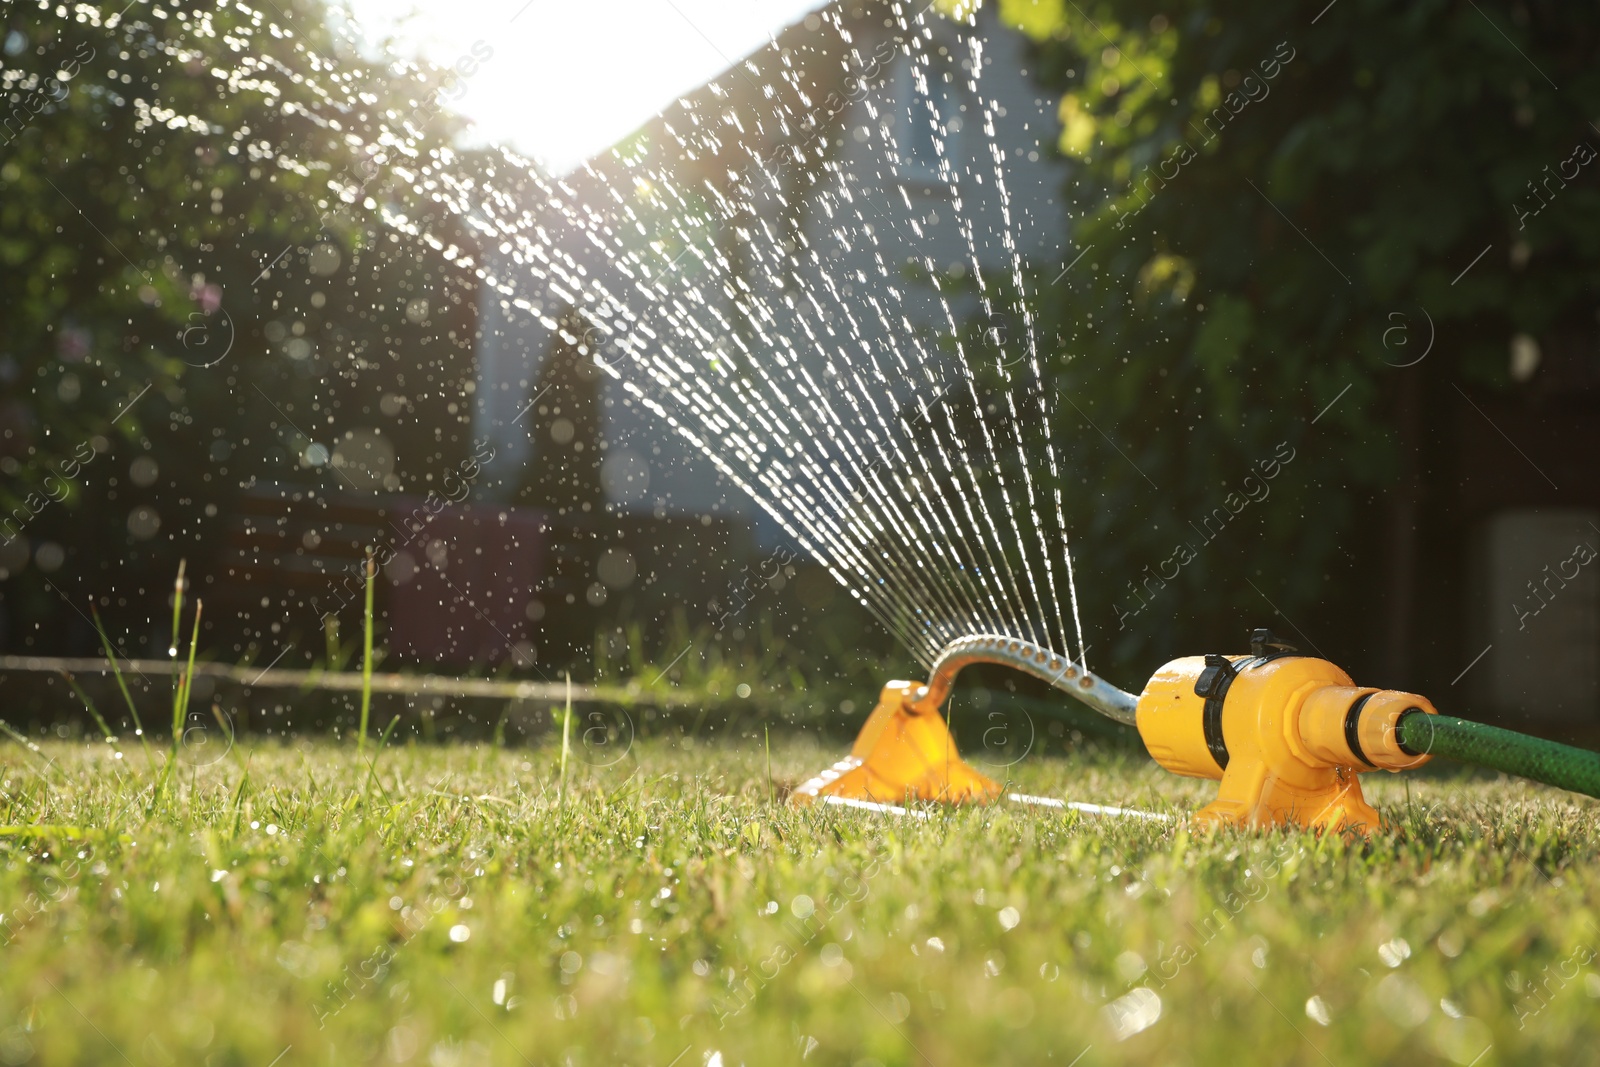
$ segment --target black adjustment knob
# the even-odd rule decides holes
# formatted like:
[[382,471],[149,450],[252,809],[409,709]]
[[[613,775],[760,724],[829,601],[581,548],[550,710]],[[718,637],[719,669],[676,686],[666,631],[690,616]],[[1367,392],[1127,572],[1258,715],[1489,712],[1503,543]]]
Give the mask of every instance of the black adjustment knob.
[[1261,657],[1277,653],[1292,653],[1298,651],[1297,647],[1280,638],[1267,628],[1257,628],[1251,632],[1249,640],[1252,657]]

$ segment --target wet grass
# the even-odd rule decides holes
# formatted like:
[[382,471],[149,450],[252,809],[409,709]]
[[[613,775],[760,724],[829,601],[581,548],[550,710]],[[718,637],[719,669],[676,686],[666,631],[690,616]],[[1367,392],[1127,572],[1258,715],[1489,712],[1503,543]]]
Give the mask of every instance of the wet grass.
[[[1363,843],[1287,832],[1194,837],[1180,826],[1011,807],[898,818],[834,809],[796,811],[770,802],[766,749],[654,739],[603,769],[573,758],[558,790],[559,743],[537,750],[415,746],[370,753],[319,741],[236,747],[219,763],[182,769],[158,795],[159,765],[108,744],[0,744],[0,1064],[674,1064],[1165,1064],[1578,1063],[1593,1055],[1600,1028],[1594,802],[1519,783],[1452,775],[1375,781],[1368,793],[1402,822],[1402,832]],[[1089,750],[1066,758],[1029,758],[1004,772],[1025,792],[1172,811],[1193,806],[1210,786],[1173,778],[1127,752]],[[769,758],[776,779],[797,781],[836,756],[798,738],[773,736]]]

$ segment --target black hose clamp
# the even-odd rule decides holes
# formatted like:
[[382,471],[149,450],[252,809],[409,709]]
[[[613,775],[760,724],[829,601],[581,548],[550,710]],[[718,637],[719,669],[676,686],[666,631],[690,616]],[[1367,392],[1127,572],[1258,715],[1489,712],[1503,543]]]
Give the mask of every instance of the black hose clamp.
[[1229,755],[1222,728],[1222,712],[1226,694],[1237,674],[1234,664],[1223,655],[1206,655],[1205,665],[1196,682],[1194,692],[1205,700],[1202,723],[1206,745],[1221,770],[1227,770]]

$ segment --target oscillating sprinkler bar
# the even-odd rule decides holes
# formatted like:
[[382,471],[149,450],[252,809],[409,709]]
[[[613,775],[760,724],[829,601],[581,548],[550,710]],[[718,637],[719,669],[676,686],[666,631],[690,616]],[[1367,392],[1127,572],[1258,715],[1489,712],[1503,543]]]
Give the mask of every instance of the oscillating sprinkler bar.
[[913,704],[920,712],[937,711],[948,695],[960,670],[976,663],[992,663],[1011,667],[1041,680],[1079,700],[1101,714],[1127,725],[1136,725],[1137,697],[1110,684],[1079,665],[1047,648],[1014,637],[986,634],[964,638],[947,646],[935,661],[928,684],[914,695]]

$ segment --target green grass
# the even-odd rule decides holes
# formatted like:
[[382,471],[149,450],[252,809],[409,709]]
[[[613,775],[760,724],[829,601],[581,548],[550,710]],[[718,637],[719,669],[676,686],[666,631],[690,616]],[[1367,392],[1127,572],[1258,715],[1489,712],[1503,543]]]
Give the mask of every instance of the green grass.
[[[412,747],[381,751],[375,778],[353,748],[318,741],[236,748],[223,761],[175,774],[159,797],[143,754],[103,743],[0,747],[0,1064],[626,1064],[701,1067],[714,1052],[732,1064],[1167,1064],[1580,1063],[1600,1058],[1595,803],[1520,783],[1455,775],[1402,780],[1368,775],[1370,797],[1402,821],[1402,832],[1360,843],[1289,832],[1193,836],[1180,827],[1006,807],[898,818],[834,809],[797,811],[769,802],[766,747],[654,739],[606,769],[573,758],[558,792],[559,748]],[[1006,772],[1028,793],[1183,811],[1204,798],[1211,785],[1174,778],[1127,753],[1085,751],[1068,758],[1028,758]],[[839,754],[781,734],[771,741],[772,774],[781,782],[801,779]]]

